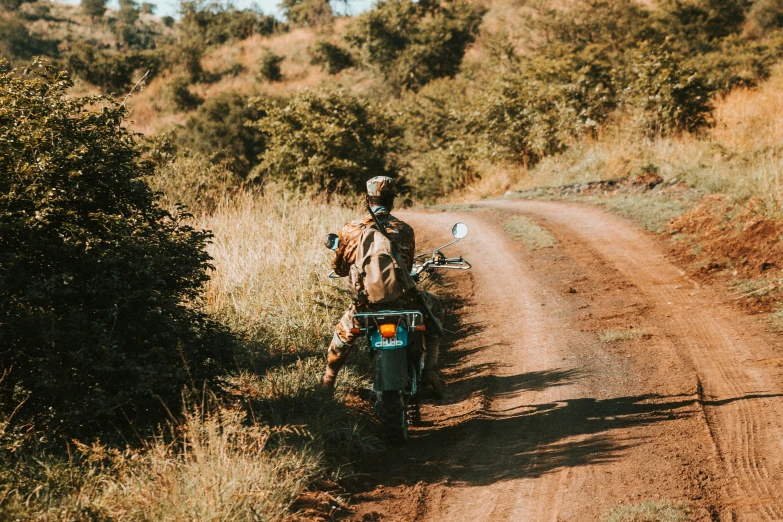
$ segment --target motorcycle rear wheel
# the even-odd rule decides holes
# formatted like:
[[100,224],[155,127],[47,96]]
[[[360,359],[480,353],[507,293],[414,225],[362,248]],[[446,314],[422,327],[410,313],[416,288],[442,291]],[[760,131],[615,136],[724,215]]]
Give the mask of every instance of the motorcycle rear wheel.
[[382,394],[381,402],[377,405],[377,417],[380,424],[383,435],[386,440],[393,443],[406,443],[409,439],[408,425],[409,427],[408,409],[401,394],[397,391],[387,391]]

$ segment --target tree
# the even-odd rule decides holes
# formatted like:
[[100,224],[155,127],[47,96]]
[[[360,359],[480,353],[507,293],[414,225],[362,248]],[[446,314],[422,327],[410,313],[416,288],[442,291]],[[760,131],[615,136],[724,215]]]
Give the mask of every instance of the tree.
[[260,155],[264,150],[264,137],[256,127],[245,125],[249,121],[257,121],[260,116],[259,111],[250,105],[247,97],[233,92],[225,92],[209,98],[186,122],[179,141],[187,148],[212,157],[213,162],[226,165],[233,172],[241,176],[247,176],[253,167],[258,164]]
[[259,71],[261,78],[271,82],[279,81],[282,79],[281,64],[285,58],[276,54],[272,51],[273,50],[266,48],[259,58]]
[[81,0],[81,7],[83,12],[87,15],[94,19],[103,16],[105,12],[106,8],[106,0]]
[[380,0],[373,9],[359,16],[350,27],[346,37],[350,44],[360,50],[365,63],[374,67],[397,88],[416,90],[435,78],[453,77],[459,69],[467,46],[474,41],[478,33],[484,10],[463,0],[448,0],[441,3],[424,1],[416,2],[412,0]]
[[360,191],[367,178],[377,175],[397,176],[398,172],[397,158],[400,148],[400,131],[387,116],[368,103],[341,90],[304,90],[297,94],[284,107],[261,102],[258,108],[264,113],[255,125],[266,137],[266,149],[258,168],[260,173],[268,178],[283,181],[296,190],[324,190],[330,193],[339,192]]
[[282,0],[279,5],[285,14],[286,18],[291,25],[298,27],[313,27],[325,25],[330,23],[334,20],[334,15],[331,6],[327,0]]
[[0,410],[5,419],[17,407],[13,420],[34,426],[44,437],[87,437],[102,428],[130,430],[129,422],[139,431],[164,419],[165,405],[178,405],[184,385],[200,386],[215,376],[231,350],[230,338],[192,305],[207,278],[210,258],[205,249],[211,234],[187,226],[182,213],[171,214],[159,206],[152,191],[142,179],[153,174],[153,164],[141,160],[134,135],[127,130],[125,106],[102,96],[68,97],[69,77],[36,64],[31,72],[17,74],[4,64],[0,73],[0,142],[11,145],[0,148],[0,346],[0,366],[9,372],[0,383]]

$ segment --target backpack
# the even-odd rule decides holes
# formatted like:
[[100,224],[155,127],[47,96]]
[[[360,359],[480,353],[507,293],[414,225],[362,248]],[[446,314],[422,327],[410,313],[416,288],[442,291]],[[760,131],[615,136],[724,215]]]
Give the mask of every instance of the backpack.
[[358,296],[364,296],[369,303],[373,304],[388,303],[399,299],[405,292],[416,285],[397,254],[391,241],[382,233],[374,227],[368,226],[363,228],[357,248],[355,262],[351,268],[352,279]]

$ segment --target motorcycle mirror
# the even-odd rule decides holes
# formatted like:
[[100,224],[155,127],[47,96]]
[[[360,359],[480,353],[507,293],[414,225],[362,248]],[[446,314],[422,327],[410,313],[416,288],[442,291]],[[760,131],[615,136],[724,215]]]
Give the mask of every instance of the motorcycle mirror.
[[339,238],[337,234],[331,233],[325,237],[324,243],[327,248],[331,250],[337,250],[339,243]]
[[461,239],[465,237],[468,233],[468,228],[466,224],[461,222],[458,222],[453,226],[452,231],[452,235],[457,239]]

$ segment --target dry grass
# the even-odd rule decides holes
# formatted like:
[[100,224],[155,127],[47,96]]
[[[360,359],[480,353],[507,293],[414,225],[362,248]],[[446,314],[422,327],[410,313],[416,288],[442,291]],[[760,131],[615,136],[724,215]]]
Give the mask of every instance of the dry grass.
[[778,66],[769,80],[758,89],[739,89],[734,91],[716,106],[716,125],[711,134],[712,139],[726,147],[739,152],[752,152],[761,148],[780,144],[783,140],[783,66]]
[[644,329],[631,329],[627,330],[605,330],[599,334],[599,341],[606,343],[611,343],[630,340],[634,340],[647,337],[649,336],[648,332]]
[[274,351],[306,354],[323,353],[335,322],[347,304],[346,295],[339,284],[333,283],[326,277],[330,270],[331,252],[324,248],[322,240],[327,233],[336,231],[353,216],[349,210],[337,203],[327,203],[323,198],[295,196],[283,191],[271,188],[262,193],[246,191],[224,200],[212,214],[200,216],[195,225],[214,231],[215,239],[209,249],[216,269],[206,291],[206,309],[249,340]]
[[159,438],[130,462],[123,461],[117,476],[104,483],[101,493],[95,500],[114,519],[131,521],[242,520],[278,520],[286,514],[291,503],[303,490],[319,469],[319,457],[309,452],[267,448],[274,431],[267,428],[244,424],[244,412],[236,409],[225,409],[204,417],[197,411],[192,412],[181,427],[178,443],[170,444]]
[[556,247],[559,244],[556,238],[545,228],[539,225],[531,219],[523,216],[516,216],[504,223],[504,229],[515,239],[521,242],[529,249],[534,250]]
[[648,501],[643,503],[631,506],[624,506],[612,509],[605,518],[603,522],[686,522],[690,520],[688,511],[686,507],[680,504],[676,504],[669,501]]

